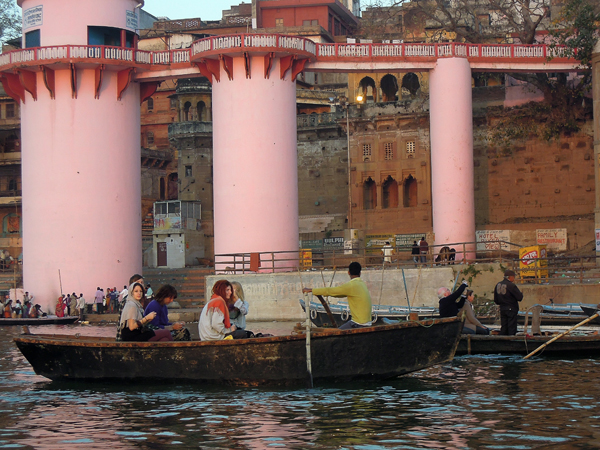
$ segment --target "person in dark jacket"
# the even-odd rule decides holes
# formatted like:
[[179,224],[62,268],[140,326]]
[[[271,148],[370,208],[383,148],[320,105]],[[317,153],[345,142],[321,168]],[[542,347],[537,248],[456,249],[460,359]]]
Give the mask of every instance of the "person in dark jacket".
[[448,288],[442,287],[438,289],[439,307],[439,311],[440,317],[452,317],[457,316],[460,309],[464,306],[466,298],[463,293],[468,286],[468,283],[465,279],[458,288],[457,290],[452,293]]
[[504,272],[504,279],[495,286],[494,293],[494,303],[500,306],[501,326],[500,335],[516,335],[517,329],[517,319],[519,308],[519,303],[523,298],[523,294],[514,283],[516,273],[509,269]]

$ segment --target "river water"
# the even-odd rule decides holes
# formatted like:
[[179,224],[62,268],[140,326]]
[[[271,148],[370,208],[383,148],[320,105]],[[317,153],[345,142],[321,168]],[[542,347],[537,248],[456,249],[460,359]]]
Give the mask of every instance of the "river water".
[[[167,448],[236,449],[357,449],[600,449],[600,385],[599,381],[600,359],[554,359],[539,357],[524,361],[518,356],[460,357],[450,363],[389,381],[317,386],[313,389],[210,387],[194,384],[127,384],[54,382],[36,375],[11,340],[20,333],[20,327],[0,328],[0,448],[35,449],[157,449]],[[115,327],[73,325],[32,327],[34,333],[110,335]],[[289,325],[273,324],[251,330],[277,333],[285,331]]]

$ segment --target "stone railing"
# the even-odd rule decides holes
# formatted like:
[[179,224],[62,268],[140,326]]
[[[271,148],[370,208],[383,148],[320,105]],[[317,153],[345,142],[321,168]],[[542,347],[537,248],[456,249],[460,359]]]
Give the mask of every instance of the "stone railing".
[[187,122],[177,122],[169,124],[168,131],[169,136],[173,136],[187,134],[211,134],[213,129],[212,122],[207,122],[189,121]]
[[331,112],[333,113],[311,114],[302,114],[297,116],[297,128],[308,128],[324,126],[329,126],[337,124],[337,121],[345,117],[345,112]]

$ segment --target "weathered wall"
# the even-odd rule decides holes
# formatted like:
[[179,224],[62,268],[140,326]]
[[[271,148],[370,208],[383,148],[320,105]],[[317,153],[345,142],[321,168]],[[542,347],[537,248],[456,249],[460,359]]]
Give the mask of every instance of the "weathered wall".
[[[493,290],[496,284],[503,279],[503,268],[497,264],[480,264],[473,266],[458,265],[429,269],[404,269],[404,278],[401,270],[364,270],[361,277],[367,285],[371,294],[373,304],[407,306],[406,290],[412,306],[438,307],[437,291],[440,286],[453,287],[459,270],[466,271],[458,276],[458,284],[464,279],[471,280],[470,287],[481,301],[493,300]],[[253,321],[278,320],[303,320],[305,316],[297,300],[303,298],[302,287],[311,287],[336,286],[344,283],[350,279],[345,271],[323,271],[280,274],[218,275],[207,277],[205,298],[210,298],[211,288],[217,280],[224,278],[242,283],[246,299],[250,305],[248,320]],[[583,285],[540,285],[530,284],[519,286],[525,296],[519,307],[522,311],[535,304],[548,304],[551,298],[556,303],[596,303],[600,292],[600,285],[595,284]],[[334,304],[337,299],[329,298]]]

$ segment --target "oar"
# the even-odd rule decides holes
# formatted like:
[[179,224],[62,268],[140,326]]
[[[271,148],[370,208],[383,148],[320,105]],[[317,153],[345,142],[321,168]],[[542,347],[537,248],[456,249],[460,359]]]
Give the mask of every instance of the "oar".
[[311,356],[311,330],[310,307],[308,297],[304,294],[306,317],[306,344],[307,376],[307,383],[310,388],[313,388],[312,365]]
[[600,313],[596,313],[566,331],[553,338],[535,350],[524,357],[524,359],[527,359],[553,342],[577,328],[593,320],[598,317],[599,317]]
[[321,295],[316,295],[316,296],[322,304],[324,308],[333,327],[337,328],[337,324],[333,315],[327,303]]

